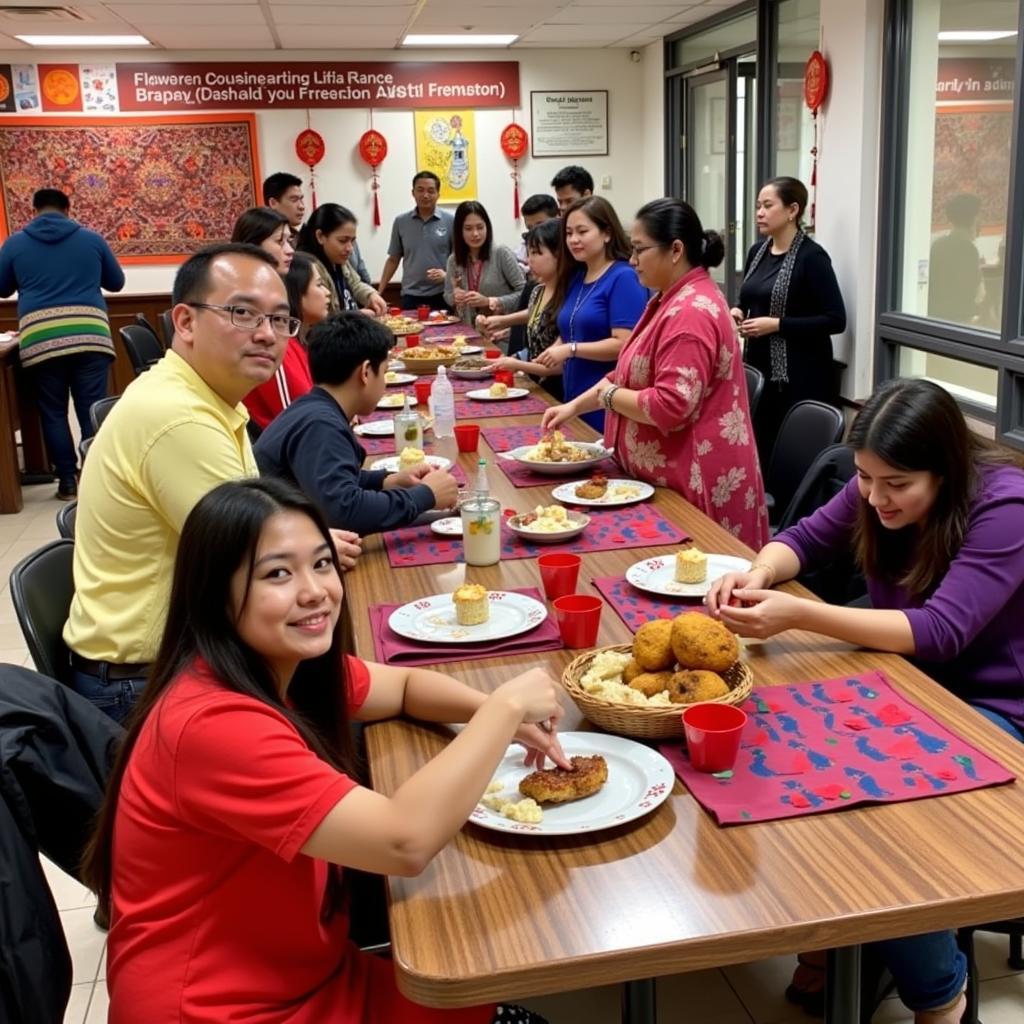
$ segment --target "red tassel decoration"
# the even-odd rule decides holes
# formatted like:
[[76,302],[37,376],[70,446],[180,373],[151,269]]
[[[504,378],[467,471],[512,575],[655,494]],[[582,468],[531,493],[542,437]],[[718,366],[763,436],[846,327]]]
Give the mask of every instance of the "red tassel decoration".
[[381,227],[381,218],[378,193],[379,186],[374,181],[373,204],[373,222],[375,227]]
[[515,169],[512,174],[514,185],[514,220],[518,221],[520,217],[519,179],[517,164],[515,164]]

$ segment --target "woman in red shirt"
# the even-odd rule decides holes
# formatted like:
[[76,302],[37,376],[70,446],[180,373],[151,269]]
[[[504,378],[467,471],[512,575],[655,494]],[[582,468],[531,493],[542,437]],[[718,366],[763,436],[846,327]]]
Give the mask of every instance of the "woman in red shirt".
[[[515,1006],[435,1010],[412,1004],[398,992],[390,962],[360,952],[349,940],[345,867],[398,875],[417,875],[465,823],[511,741],[524,743],[529,763],[565,762],[556,735],[537,725],[559,719],[558,685],[537,668],[516,677],[486,696],[438,672],[365,663],[343,651],[341,576],[331,539],[318,508],[280,480],[257,479],[221,484],[200,501],[185,522],[177,556],[164,639],[109,781],[107,796],[84,866],[86,879],[112,910],[108,974],[111,1024],[193,1024],[244,1020],[252,1024],[483,1024],[534,1019]],[[388,798],[357,784],[349,719],[372,721],[405,713],[434,722],[469,721],[450,745]]]

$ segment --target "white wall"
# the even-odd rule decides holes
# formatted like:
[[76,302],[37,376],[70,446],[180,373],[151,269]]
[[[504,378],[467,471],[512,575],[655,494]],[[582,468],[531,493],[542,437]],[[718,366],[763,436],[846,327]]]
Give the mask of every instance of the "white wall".
[[[661,75],[661,42],[641,50],[641,62],[632,63],[628,49],[502,50],[494,58],[520,62],[521,105],[515,118],[530,130],[530,90],[605,89],[609,91],[609,153],[606,157],[526,159],[520,162],[522,200],[534,192],[550,192],[549,181],[561,165],[580,162],[594,175],[598,191],[612,202],[627,226],[643,201],[663,194],[663,83]],[[382,270],[392,217],[411,206],[411,179],[416,170],[412,111],[382,110],[374,113],[374,126],[388,138],[389,153],[381,169],[381,228],[373,228],[369,170],[356,153],[357,140],[370,124],[366,109],[310,111],[311,125],[325,137],[327,154],[317,169],[317,200],[337,201],[351,208],[359,218],[359,243],[373,278]],[[513,220],[511,165],[498,146],[500,132],[511,119],[511,109],[480,109],[475,114],[479,198],[489,210],[497,240],[516,245],[522,227]],[[90,55],[97,62],[157,60],[239,61],[274,60],[419,60],[446,61],[480,59],[481,53],[436,51],[407,54],[388,50],[326,53],[294,52],[249,53],[183,52],[140,55],[121,52]],[[282,169],[308,179],[308,169],[295,157],[294,138],[307,124],[304,110],[256,111],[260,166],[263,175]],[[126,293],[170,290],[174,266],[126,266]],[[32,52],[33,61],[66,60],[81,56]],[[0,61],[25,62],[26,53],[0,53]]]

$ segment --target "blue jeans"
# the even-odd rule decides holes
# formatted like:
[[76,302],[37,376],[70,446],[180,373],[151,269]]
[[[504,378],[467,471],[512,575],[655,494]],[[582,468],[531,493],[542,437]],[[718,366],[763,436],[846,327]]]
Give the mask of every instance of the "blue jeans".
[[113,356],[94,352],[82,352],[52,357],[27,369],[34,386],[46,448],[55,467],[60,483],[74,482],[78,464],[74,444],[67,417],[69,394],[72,398],[83,441],[94,434],[89,414],[92,404],[107,396],[109,371]]
[[1009,734],[1019,741],[1024,741],[1024,736],[1018,728],[1010,721],[1002,715],[995,711],[978,705],[971,705],[974,709],[987,718],[1001,729]]
[[102,667],[100,676],[91,675],[76,669],[73,674],[72,686],[75,691],[92,702],[97,708],[119,723],[123,723],[140,695],[146,683],[145,677],[111,680],[106,678],[106,666]]
[[964,988],[967,974],[967,965],[965,955],[957,948],[954,931],[943,931],[870,943],[893,976],[901,1000],[911,1011],[921,1011],[941,1008],[954,1001]]

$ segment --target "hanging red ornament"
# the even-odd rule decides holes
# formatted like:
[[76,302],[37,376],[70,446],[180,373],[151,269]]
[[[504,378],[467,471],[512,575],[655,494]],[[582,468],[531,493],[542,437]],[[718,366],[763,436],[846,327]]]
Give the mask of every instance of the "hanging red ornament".
[[827,97],[830,77],[828,64],[821,51],[815,50],[806,62],[803,87],[805,103],[811,111],[814,122],[814,143],[811,150],[812,160],[811,188],[812,198],[810,209],[810,223],[812,228],[816,221],[816,198],[818,143],[818,113]]
[[387,141],[381,133],[372,128],[359,137],[358,150],[361,157],[371,168],[373,199],[373,218],[374,226],[379,227],[381,223],[379,200],[379,177],[377,169],[387,155],[388,150]]
[[511,174],[513,182],[514,216],[515,221],[520,218],[518,161],[526,154],[528,147],[528,136],[525,130],[513,121],[501,133],[500,142],[503,153],[513,162],[513,170]]
[[314,211],[317,206],[314,168],[323,158],[325,154],[325,144],[322,135],[308,127],[297,135],[295,145],[296,153],[300,160],[310,168],[310,185],[312,207]]

